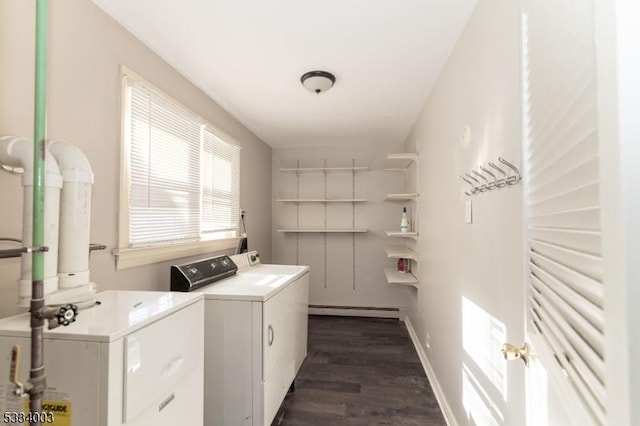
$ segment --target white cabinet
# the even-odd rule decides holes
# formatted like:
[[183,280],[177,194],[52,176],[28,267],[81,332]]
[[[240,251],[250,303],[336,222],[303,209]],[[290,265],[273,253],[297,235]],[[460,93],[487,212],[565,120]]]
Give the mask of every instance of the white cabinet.
[[[55,413],[57,425],[142,426],[203,425],[203,333],[204,303],[201,295],[186,293],[107,291],[96,295],[101,305],[80,311],[77,321],[69,326],[45,332],[44,343],[44,355],[47,380],[44,402],[61,408]],[[21,346],[20,376],[24,383],[28,378],[30,345],[28,314],[0,320],[0,352],[3,356],[0,365],[0,375],[7,381],[9,366],[9,353],[13,345]],[[12,385],[3,382],[0,386],[0,407],[4,411],[24,411],[24,400],[11,396]]]
[[213,289],[206,294],[205,315],[205,426],[270,425],[307,354],[307,337],[309,274],[305,273],[265,300],[239,300],[249,297],[245,294],[236,298],[228,294],[218,296]]

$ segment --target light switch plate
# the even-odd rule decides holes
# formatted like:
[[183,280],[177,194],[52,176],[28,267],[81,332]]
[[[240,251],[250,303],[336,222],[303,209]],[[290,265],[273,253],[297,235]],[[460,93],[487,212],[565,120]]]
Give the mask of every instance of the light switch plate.
[[465,200],[465,223],[467,224],[471,224],[472,222],[472,201],[470,200]]

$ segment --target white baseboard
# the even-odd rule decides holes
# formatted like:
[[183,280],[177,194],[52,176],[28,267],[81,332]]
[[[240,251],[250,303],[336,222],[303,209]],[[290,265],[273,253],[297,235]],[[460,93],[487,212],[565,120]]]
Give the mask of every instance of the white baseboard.
[[428,379],[430,383],[446,422],[448,426],[458,426],[458,424],[440,386],[433,369],[430,364],[426,354],[412,325],[408,316],[405,316],[404,320],[408,331],[415,347]]
[[402,318],[401,314],[399,309],[393,308],[344,307],[336,306],[309,306],[308,313],[311,315],[345,316],[369,317],[380,318],[393,318],[398,319]]

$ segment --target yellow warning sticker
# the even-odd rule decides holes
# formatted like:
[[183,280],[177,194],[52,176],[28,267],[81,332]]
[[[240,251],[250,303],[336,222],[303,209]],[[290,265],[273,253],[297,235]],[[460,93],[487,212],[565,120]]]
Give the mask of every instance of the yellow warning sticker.
[[48,424],[55,426],[71,426],[71,417],[72,413],[71,408],[71,401],[64,401],[44,400],[42,408],[43,408],[43,412],[53,419],[53,422]]
[[[42,406],[42,413],[39,414],[39,418],[42,425],[63,426],[70,426],[72,425],[71,421],[72,411],[71,412],[72,405],[70,401],[50,400],[44,399]],[[29,406],[28,397],[25,401],[25,406],[24,413],[28,412]]]

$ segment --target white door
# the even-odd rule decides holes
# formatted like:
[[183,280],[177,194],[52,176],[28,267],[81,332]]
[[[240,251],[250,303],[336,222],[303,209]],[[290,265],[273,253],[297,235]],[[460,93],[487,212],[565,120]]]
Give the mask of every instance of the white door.
[[523,82],[524,184],[526,300],[525,327],[530,357],[526,375],[526,426],[608,425],[607,366],[605,362],[605,299],[602,212],[602,150],[608,148],[602,143],[599,122],[598,65],[596,35],[596,0],[525,0],[523,11]]

